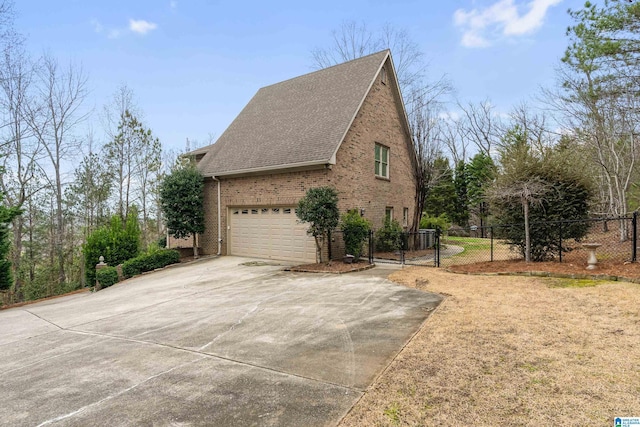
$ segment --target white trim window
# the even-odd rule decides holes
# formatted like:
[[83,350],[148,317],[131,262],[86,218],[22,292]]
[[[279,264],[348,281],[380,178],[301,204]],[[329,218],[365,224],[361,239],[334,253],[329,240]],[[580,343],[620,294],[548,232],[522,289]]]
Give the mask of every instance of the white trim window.
[[375,176],[387,179],[389,179],[389,148],[380,144],[375,143]]

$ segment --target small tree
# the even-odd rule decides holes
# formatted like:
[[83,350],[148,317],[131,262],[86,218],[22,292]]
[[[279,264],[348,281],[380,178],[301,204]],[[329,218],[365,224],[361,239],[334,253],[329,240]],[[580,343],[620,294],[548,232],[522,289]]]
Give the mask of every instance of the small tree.
[[313,236],[315,240],[317,253],[317,262],[323,263],[322,250],[327,234],[337,226],[339,222],[338,197],[336,190],[331,187],[310,188],[305,195],[299,202],[297,208],[297,216],[301,222],[310,224],[307,233]]
[[346,253],[353,255],[357,259],[361,256],[363,244],[367,238],[371,229],[371,222],[360,216],[356,210],[352,210],[342,215],[341,222],[341,229],[343,232],[343,238],[345,245]]
[[190,235],[193,237],[193,251],[195,259],[199,256],[195,234],[204,232],[205,228],[204,221],[204,197],[203,193],[204,187],[203,176],[192,163],[171,172],[162,182],[160,186],[160,201],[169,233],[176,238],[184,238]]
[[[8,208],[0,204],[0,285],[0,290],[5,290],[10,288],[13,283],[13,279],[11,271],[11,263],[7,258],[9,254],[10,246],[9,229],[9,225],[14,218],[21,214],[21,210],[17,208]],[[0,203],[1,203],[4,197],[5,196],[0,192]]]

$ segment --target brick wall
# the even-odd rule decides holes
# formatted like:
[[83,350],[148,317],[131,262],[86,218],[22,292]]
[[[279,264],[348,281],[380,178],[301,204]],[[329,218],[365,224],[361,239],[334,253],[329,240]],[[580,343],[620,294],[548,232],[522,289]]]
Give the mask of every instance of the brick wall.
[[[222,231],[222,254],[227,254],[227,213],[229,207],[285,205],[294,206],[310,187],[334,186],[339,194],[339,207],[341,212],[351,209],[365,208],[365,217],[372,221],[375,229],[383,225],[386,207],[394,208],[394,217],[402,224],[403,208],[409,208],[409,222],[413,218],[414,204],[414,187],[412,171],[410,139],[402,123],[402,109],[398,107],[398,96],[389,72],[387,84],[383,84],[378,76],[336,155],[337,164],[331,169],[322,169],[245,177],[221,179]],[[199,242],[204,254],[213,254],[217,253],[217,182],[207,178],[205,185],[205,221],[206,231]],[[376,178],[374,172],[374,151],[376,142],[390,147],[389,180]],[[388,60],[384,67],[391,68]]]
[[[391,73],[387,73],[387,84],[383,84],[378,76],[337,153],[336,164],[333,170],[337,187],[340,192],[341,210],[364,208],[366,218],[372,221],[374,228],[381,228],[384,222],[386,207],[392,207],[394,216],[402,225],[403,208],[409,208],[409,226],[414,213],[415,191],[411,159],[412,154],[411,141],[402,122],[402,109],[398,107],[398,99]],[[375,142],[389,147],[389,180],[376,178],[374,169],[375,153]],[[384,66],[390,70],[389,60]]]

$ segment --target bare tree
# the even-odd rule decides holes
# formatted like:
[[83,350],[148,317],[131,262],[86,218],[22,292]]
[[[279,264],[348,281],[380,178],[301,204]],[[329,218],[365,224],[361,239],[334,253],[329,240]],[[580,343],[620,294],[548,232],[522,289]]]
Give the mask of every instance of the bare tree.
[[474,144],[478,150],[489,156],[493,154],[492,152],[499,140],[500,130],[499,119],[495,113],[494,108],[488,100],[476,104],[470,103],[464,105],[458,102],[458,106],[463,113],[463,119],[462,124],[464,137]]
[[118,128],[127,111],[132,115],[141,120],[142,114],[136,102],[134,91],[123,82],[113,94],[109,102],[103,106],[100,118],[105,132],[109,140],[113,140],[119,132]]
[[453,117],[445,117],[442,123],[442,128],[441,133],[444,146],[446,147],[454,165],[456,165],[462,162],[466,162],[468,155],[469,140],[467,137],[467,131],[463,125],[461,120]]
[[66,282],[64,237],[66,233],[64,220],[63,162],[77,153],[77,143],[72,133],[75,127],[88,117],[88,113],[81,110],[82,104],[86,96],[86,78],[82,70],[71,65],[63,69],[52,56],[46,55],[42,58],[37,74],[36,87],[36,99],[26,107],[26,118],[35,137],[43,149],[44,157],[49,164],[39,164],[53,192],[52,227],[53,239],[53,250],[57,257],[58,280],[61,285]]
[[513,129],[516,125],[525,133],[533,149],[542,153],[556,145],[561,135],[557,132],[552,130],[549,118],[544,111],[534,111],[525,103],[521,103],[513,107],[509,115],[509,123],[505,129]]
[[[25,119],[24,113],[26,106],[30,101],[29,96],[33,78],[33,65],[24,51],[20,40],[15,40],[6,44],[0,63],[0,106],[2,108],[4,124],[0,142],[0,155],[4,172],[0,174],[0,188],[5,196],[4,203],[10,207],[20,208],[30,196],[33,188],[30,184],[34,179],[37,173],[36,163],[40,148],[37,140],[33,136]],[[22,244],[24,224],[24,217],[19,215],[12,221],[13,235],[12,264],[15,281],[15,291],[19,294],[22,283],[22,279],[19,273],[22,255]]]
[[331,32],[333,40],[330,46],[326,48],[317,48],[312,51],[313,66],[318,69],[325,68],[343,62],[359,58],[379,51],[383,49],[388,49],[392,50],[399,85],[404,96],[408,98],[408,93],[414,85],[420,85],[426,70],[424,54],[412,39],[407,31],[403,29],[398,29],[389,24],[385,24],[380,30],[370,30],[365,23],[358,23],[354,21],[344,21],[338,29]]
[[442,97],[450,91],[450,87],[445,79],[420,89],[414,88],[410,94],[410,103],[411,109],[408,113],[413,140],[416,161],[413,169],[415,184],[415,203],[414,218],[412,224],[412,231],[417,231],[428,194],[429,189],[437,185],[441,178],[441,170],[435,167],[435,160],[442,157],[443,121],[441,114],[443,107]]

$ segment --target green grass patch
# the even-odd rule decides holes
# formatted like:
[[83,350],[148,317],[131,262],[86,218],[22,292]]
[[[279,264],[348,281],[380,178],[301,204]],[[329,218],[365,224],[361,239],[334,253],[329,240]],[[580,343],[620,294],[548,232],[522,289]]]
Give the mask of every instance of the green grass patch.
[[486,258],[487,262],[489,260],[491,248],[491,239],[485,238],[459,237],[451,236],[449,237],[441,237],[441,244],[445,247],[448,245],[453,245],[462,247],[463,251],[451,257],[451,258],[462,257],[468,258],[477,255],[479,260]]
[[602,280],[586,279],[557,278],[548,278],[546,280],[548,288],[581,288],[594,287],[606,282]]
[[395,425],[399,424],[400,420],[400,405],[396,402],[394,402],[388,406],[383,412],[386,417]]

